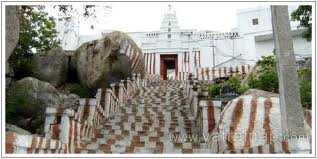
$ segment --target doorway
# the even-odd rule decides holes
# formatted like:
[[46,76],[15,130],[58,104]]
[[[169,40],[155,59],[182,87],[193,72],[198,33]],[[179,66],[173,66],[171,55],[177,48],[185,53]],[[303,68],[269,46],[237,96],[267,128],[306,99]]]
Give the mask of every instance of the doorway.
[[160,55],[160,76],[162,80],[168,80],[177,79],[178,67],[178,58],[177,54],[170,54],[168,55]]

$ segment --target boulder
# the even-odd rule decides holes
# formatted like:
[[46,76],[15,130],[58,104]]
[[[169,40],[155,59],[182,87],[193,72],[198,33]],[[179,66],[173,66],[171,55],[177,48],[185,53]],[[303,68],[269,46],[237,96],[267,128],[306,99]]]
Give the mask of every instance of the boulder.
[[17,133],[23,135],[31,135],[32,133],[17,126],[9,124],[6,123],[5,127],[6,131],[9,131]]
[[5,35],[6,33],[5,46],[6,50],[5,51],[6,67],[5,72],[7,74],[12,74],[13,72],[9,65],[8,60],[13,51],[15,47],[18,42],[19,38],[19,20],[18,15],[17,6],[12,5],[8,5],[6,6],[5,7],[5,13],[6,11],[5,18],[5,26],[6,30]]
[[56,107],[54,108],[63,107],[72,108],[76,109],[79,105],[79,97],[75,95],[69,94],[62,94],[57,91],[50,83],[41,81],[37,79],[30,77],[26,77],[14,83],[8,90],[6,94],[6,120],[9,124],[13,124],[17,126],[27,130],[34,134],[42,134],[43,132],[45,117],[45,113],[46,107]]
[[72,67],[76,67],[76,69],[79,81],[81,84],[87,87],[97,89],[95,88],[106,87],[111,83],[116,82],[122,79],[126,78],[130,76],[134,73],[144,75],[145,71],[144,66],[143,55],[140,48],[136,44],[128,35],[122,32],[116,31],[107,35],[105,38],[85,43],[78,48],[75,53],[72,60]]
[[68,67],[69,66],[68,61],[68,56],[67,56],[65,51],[60,48],[56,48],[44,53],[38,53],[34,56],[33,60],[35,67],[34,73],[34,77],[39,79],[40,80],[45,81],[50,83],[54,86],[57,87],[65,83],[67,79]]
[[[237,151],[254,147],[266,145],[278,141],[283,141],[282,128],[281,123],[282,123],[280,106],[278,97],[267,97],[248,95],[243,95],[231,101],[226,105],[221,114],[218,125],[219,137],[220,137],[219,144],[219,152],[233,151]],[[311,132],[311,116],[309,113],[305,112],[307,114],[303,123],[305,126],[304,133],[309,136]],[[271,95],[263,94],[269,96]]]
[[267,97],[265,98],[274,97],[279,97],[279,95],[275,93],[270,92],[256,89],[250,89],[246,91],[243,95],[250,95],[260,97]]

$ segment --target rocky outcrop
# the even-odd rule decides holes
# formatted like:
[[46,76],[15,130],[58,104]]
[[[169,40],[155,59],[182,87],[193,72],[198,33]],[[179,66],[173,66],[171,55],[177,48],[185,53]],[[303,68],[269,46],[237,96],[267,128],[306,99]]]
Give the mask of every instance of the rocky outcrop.
[[90,88],[98,88],[108,86],[108,84],[115,82],[130,76],[134,73],[138,73],[143,76],[145,72],[144,67],[143,56],[141,50],[131,38],[125,33],[116,31],[109,34],[103,39],[93,41],[85,43],[79,47],[76,51],[72,61],[72,67],[76,67],[78,78],[81,84]]
[[31,135],[32,133],[17,126],[9,124],[6,123],[5,127],[6,131],[9,131],[17,133],[23,135]]
[[65,107],[72,108],[76,110],[79,105],[79,98],[77,95],[67,94],[62,94],[57,91],[50,83],[41,81],[37,79],[31,77],[27,77],[18,81],[11,86],[8,90],[6,97],[6,118],[8,123],[13,124],[29,131],[32,133],[41,134],[43,133],[43,127],[45,119],[45,113],[46,107],[56,107],[54,108]]
[[6,7],[5,5],[5,10],[6,14],[5,19],[5,24],[6,30],[5,35],[6,33],[5,45],[6,51],[5,49],[6,64],[6,68],[5,73],[8,74],[12,73],[12,71],[8,62],[8,60],[14,49],[19,39],[19,22],[18,15],[17,6],[11,5],[7,5]]
[[[243,95],[229,102],[225,107],[220,116],[218,129],[220,137],[219,144],[219,152],[240,150],[268,144],[278,141],[283,141],[282,135],[281,116],[279,101],[279,97],[265,97],[249,95]],[[311,128],[309,118],[309,114],[305,111],[305,121],[303,121],[306,130],[302,130],[305,134],[309,135],[311,132]],[[272,95],[265,94],[264,95],[270,96]]]
[[33,60],[35,67],[34,73],[34,77],[39,79],[40,80],[45,81],[50,83],[54,86],[57,87],[61,85],[66,82],[67,78],[68,68],[69,64],[68,63],[68,56],[67,56],[65,51],[60,48],[56,48],[49,51],[48,52],[35,54]]

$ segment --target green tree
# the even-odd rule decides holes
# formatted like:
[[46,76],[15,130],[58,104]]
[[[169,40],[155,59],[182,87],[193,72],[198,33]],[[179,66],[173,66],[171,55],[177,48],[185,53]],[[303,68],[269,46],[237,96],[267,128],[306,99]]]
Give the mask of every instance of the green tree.
[[304,31],[302,36],[308,41],[311,41],[312,25],[312,16],[311,18],[312,10],[312,6],[310,5],[300,5],[298,8],[298,9],[291,13],[291,20],[294,21],[298,21],[301,23],[298,26],[298,28],[305,28],[306,30]]
[[55,29],[55,22],[53,18],[48,16],[48,13],[44,12],[44,6],[19,6],[18,9],[19,19],[20,23],[20,27],[19,40],[10,58],[10,62],[16,77],[16,78],[20,79],[27,76],[32,76],[34,67],[32,63],[33,54],[37,52],[45,52],[53,48],[58,47],[59,43],[57,37],[57,33]]

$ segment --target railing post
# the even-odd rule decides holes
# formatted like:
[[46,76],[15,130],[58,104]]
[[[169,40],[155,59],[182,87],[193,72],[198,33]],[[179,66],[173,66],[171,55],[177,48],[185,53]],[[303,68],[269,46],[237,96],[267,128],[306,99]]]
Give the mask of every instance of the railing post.
[[[201,127],[199,129],[201,134],[199,135],[203,136],[207,136],[211,138],[209,139],[207,139],[206,143],[213,153],[217,153],[218,151],[218,141],[213,139],[214,136],[209,136],[212,135],[220,135],[218,134],[217,125],[220,117],[221,109],[221,101],[212,101],[207,99],[205,100],[200,100],[199,103],[200,114],[200,118],[195,119],[201,121],[197,121],[195,122],[201,124],[197,126]],[[215,136],[216,138],[220,136]]]
[[136,88],[136,76],[135,72],[132,76],[131,82],[132,84],[132,92],[134,92]]
[[118,94],[119,106],[120,108],[123,104],[123,102],[124,98],[123,100],[124,96],[123,92],[124,90],[123,91],[124,87],[124,84],[122,79],[118,85],[119,89],[118,87]]
[[137,81],[137,88],[140,88],[141,86],[141,75],[139,74],[137,74],[137,79],[136,77]]
[[131,81],[130,78],[127,78],[127,80],[125,80],[125,84],[124,82],[127,93],[127,95],[130,96],[131,94],[130,93],[131,89],[130,85]]
[[110,110],[109,107],[110,109],[111,92],[112,92],[111,89],[107,88],[106,88],[105,103],[105,105],[104,110],[106,114],[106,118],[108,118],[110,114]]
[[46,110],[45,122],[44,129],[45,137],[50,138],[51,138],[54,132],[51,129],[51,124],[55,124],[53,123],[56,122],[57,114],[57,108],[47,107]]
[[115,93],[115,85],[117,84],[113,83],[111,85],[110,83],[110,87],[113,93],[114,91]]
[[72,134],[74,130],[73,127],[73,121],[71,121],[71,117],[74,117],[74,111],[70,109],[66,109],[62,112],[61,116],[60,131],[60,133],[59,138],[61,142],[67,145],[68,147],[68,152],[74,152],[74,146],[72,140],[73,139]]

